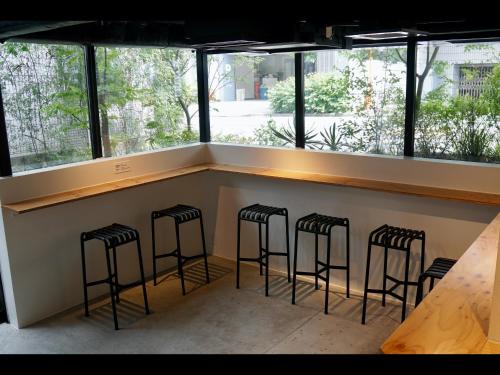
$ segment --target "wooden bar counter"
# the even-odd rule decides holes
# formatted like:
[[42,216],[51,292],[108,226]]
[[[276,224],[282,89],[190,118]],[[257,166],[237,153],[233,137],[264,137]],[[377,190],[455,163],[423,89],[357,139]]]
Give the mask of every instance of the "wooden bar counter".
[[487,339],[490,317],[492,306],[492,298],[499,244],[500,224],[500,212],[467,250],[453,267],[407,318],[382,345],[381,350],[388,354],[440,354],[493,353],[500,354],[500,344]]
[[299,181],[363,189],[433,198],[453,200],[487,205],[500,206],[500,194],[453,189],[376,180],[332,175],[280,169],[262,168],[222,164],[199,164],[153,174],[129,178],[121,180],[34,198],[18,202],[12,202],[2,203],[2,207],[19,214],[100,195],[175,178],[205,171],[213,171],[239,174],[292,181]]

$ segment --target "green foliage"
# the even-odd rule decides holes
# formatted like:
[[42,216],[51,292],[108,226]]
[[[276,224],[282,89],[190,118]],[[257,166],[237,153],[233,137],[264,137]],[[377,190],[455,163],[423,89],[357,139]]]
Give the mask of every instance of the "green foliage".
[[[287,125],[282,127],[277,127],[274,120],[270,120],[267,125],[271,131],[274,135],[276,137],[282,141],[282,146],[291,145],[295,145],[296,140],[295,131],[295,126],[289,122],[287,122]],[[305,129],[305,144],[307,148],[313,149],[317,148],[321,143],[315,140],[317,133],[310,129]]]
[[344,136],[342,133],[337,131],[337,128],[335,122],[331,127],[320,132],[321,136],[322,136],[323,142],[330,150],[335,151],[339,151],[342,143],[341,143]]
[[268,96],[272,110],[276,113],[291,113],[295,112],[295,77],[290,77],[283,81],[279,82],[271,88],[268,92]]
[[276,121],[271,118],[264,124],[263,124],[258,128],[254,130],[254,143],[260,145],[279,146],[283,146],[283,138],[279,137],[276,132]]
[[450,100],[450,117],[452,128],[454,134],[452,141],[458,157],[463,160],[482,161],[489,152],[490,145],[494,138],[491,131],[497,124],[491,121],[488,110],[490,106],[488,102],[481,96],[479,99],[468,96],[456,96]]
[[253,138],[249,137],[244,137],[237,134],[215,134],[213,137],[213,141],[223,143],[244,144],[254,144],[255,142]]
[[332,151],[358,151],[358,149],[362,147],[358,134],[362,131],[350,122],[344,122],[343,124],[339,124],[338,127],[336,122],[328,128],[321,131],[320,134],[322,138],[322,145],[320,148],[326,147]]
[[[306,113],[340,113],[348,109],[348,102],[349,76],[347,71],[339,76],[328,73],[316,73],[308,74],[305,78],[304,90],[305,100],[305,109]],[[293,113],[295,110],[295,77],[289,77],[288,79],[278,83],[269,90],[268,95],[270,101],[271,107],[275,113]]]
[[450,111],[447,105],[448,96],[445,90],[445,84],[427,94],[419,109],[416,118],[415,145],[415,151],[416,155],[426,157],[435,157],[440,158],[450,151],[451,141],[453,135],[449,123]]

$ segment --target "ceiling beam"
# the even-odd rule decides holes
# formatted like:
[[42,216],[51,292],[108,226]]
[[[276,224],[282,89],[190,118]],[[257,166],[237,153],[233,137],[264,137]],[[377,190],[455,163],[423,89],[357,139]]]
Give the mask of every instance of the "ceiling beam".
[[0,23],[0,40],[5,40],[9,38],[16,37],[28,34],[53,30],[58,28],[72,26],[91,22],[93,21],[52,21],[54,22],[46,21],[4,21]]

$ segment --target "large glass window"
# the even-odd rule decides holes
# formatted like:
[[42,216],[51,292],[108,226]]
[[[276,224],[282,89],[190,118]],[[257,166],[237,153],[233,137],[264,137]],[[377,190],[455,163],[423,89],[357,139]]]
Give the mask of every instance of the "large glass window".
[[166,48],[120,48],[98,47],[96,51],[96,59],[98,78],[98,94],[103,152],[103,156],[115,156],[199,141],[196,69],[196,56],[191,50]]
[[305,93],[305,113],[306,147],[325,150],[395,155],[403,155],[405,111],[406,59],[406,47],[379,47],[375,48],[358,48],[350,50],[334,50],[304,53]]
[[418,43],[416,105],[415,155],[421,157],[462,160],[480,162],[500,162],[500,42],[462,43],[434,42]]
[[210,120],[212,141],[218,142],[295,147],[295,127],[294,122],[295,102],[294,53],[269,54],[223,54],[209,55],[209,80]]
[[14,173],[27,170],[90,159],[92,159],[89,132],[84,57],[83,48],[77,46],[34,44],[5,42],[0,48],[0,77],[12,168]]

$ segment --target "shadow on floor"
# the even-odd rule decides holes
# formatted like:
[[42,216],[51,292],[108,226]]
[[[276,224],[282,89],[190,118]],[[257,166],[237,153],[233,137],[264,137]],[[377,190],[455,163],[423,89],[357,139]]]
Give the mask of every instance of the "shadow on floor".
[[[203,260],[188,266],[184,266],[183,270],[184,274],[184,278],[186,285],[186,294],[190,293],[206,284],[205,268]],[[234,271],[230,268],[229,268],[215,264],[208,262],[210,282],[217,280]],[[165,275],[165,276],[158,278],[158,285],[164,282],[175,280],[179,280],[180,276],[177,272],[173,272]]]
[[[120,303],[116,304],[119,326],[120,328],[124,328],[133,324],[142,319],[146,318],[144,307],[142,304],[137,304],[123,298],[120,298]],[[78,318],[82,321],[89,324],[103,328],[114,330],[114,324],[111,300],[109,302],[89,310],[89,318],[82,315]]]
[[[116,304],[119,326],[121,328],[125,328],[146,317],[143,305],[129,301],[121,297],[120,303]],[[81,316],[80,319],[85,322],[93,325],[114,330],[114,325],[111,301],[108,296],[106,303],[89,310],[90,317]],[[206,285],[204,262],[199,262],[184,267],[184,277],[186,285],[186,295]],[[214,282],[228,274],[233,272],[233,269],[210,263],[208,265],[209,270],[210,282]],[[168,281],[180,280],[178,273],[170,273],[158,279],[158,285]],[[154,313],[150,306],[150,313]]]
[[[287,276],[277,275],[269,275],[269,295],[276,298],[287,301],[291,303],[292,289],[292,282],[288,282]],[[305,281],[297,280],[296,283],[296,304],[302,301],[311,295],[316,291],[314,284]],[[253,291],[260,294],[265,295],[265,280],[264,275],[262,278],[263,282],[263,286]]]
[[[329,290],[329,313],[334,314],[339,317],[345,319],[355,322],[361,322],[362,308],[362,296],[352,295],[347,299],[344,292],[335,291]],[[382,320],[389,319],[394,322],[400,323],[401,303],[388,301],[385,307],[381,306],[381,302],[376,300],[369,299],[367,305],[366,320],[366,324],[376,324]],[[317,291],[313,282],[297,280],[296,285],[296,304],[299,305],[310,297],[314,297],[305,304],[310,307],[316,307],[323,310],[324,304],[324,286],[320,285]],[[286,276],[282,275],[269,275],[269,297],[276,298],[291,303],[292,291],[292,283],[289,283]],[[257,289],[249,289],[254,292],[263,295],[265,294],[265,280],[262,275],[262,285]],[[407,317],[412,310],[409,304],[407,307]]]

